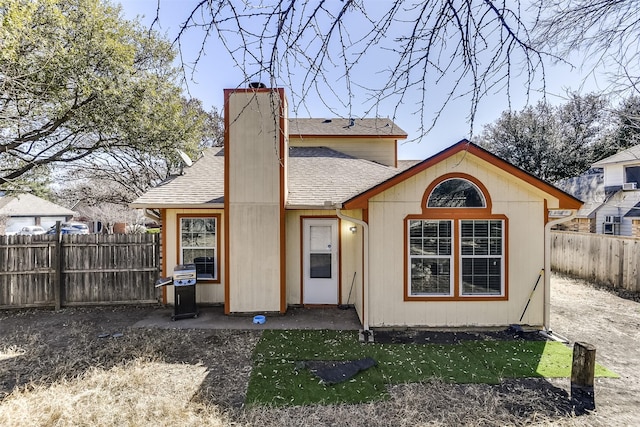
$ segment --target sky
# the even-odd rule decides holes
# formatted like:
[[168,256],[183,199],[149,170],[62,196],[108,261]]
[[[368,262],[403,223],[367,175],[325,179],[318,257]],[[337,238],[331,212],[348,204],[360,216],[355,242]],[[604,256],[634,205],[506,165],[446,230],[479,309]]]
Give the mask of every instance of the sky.
[[[484,125],[494,122],[509,106],[516,111],[542,98],[542,92],[534,89],[542,87],[542,82],[537,81],[532,92],[526,93],[524,80],[514,85],[509,99],[504,92],[491,93],[480,102],[471,136],[468,116],[470,101],[469,97],[457,99],[450,103],[440,116],[437,124],[426,136],[419,138],[419,126],[420,116],[416,114],[416,104],[419,100],[418,94],[409,95],[393,117],[396,124],[409,134],[408,142],[400,143],[398,149],[398,159],[424,159],[437,153],[464,138],[472,139],[481,132]],[[191,96],[201,100],[206,108],[215,107],[222,113],[224,89],[237,87],[244,79],[244,70],[240,70],[224,47],[214,37],[205,45],[205,50],[197,65],[189,75],[188,91]],[[546,75],[546,99],[552,103],[561,103],[568,89],[585,93],[599,89],[597,77],[582,77],[580,69],[564,65],[547,64]],[[180,25],[186,20],[196,0],[161,0],[159,18],[153,27],[170,40],[175,40]],[[139,19],[143,25],[148,26],[156,19],[157,0],[120,0],[125,19]],[[191,64],[199,54],[203,33],[198,29],[191,29],[180,38],[184,63]],[[317,99],[309,99],[304,109],[289,112],[290,117],[306,117],[329,118],[337,115]],[[429,120],[442,102],[451,88],[451,81],[439,82],[429,94],[427,113],[425,120]],[[361,117],[366,113],[366,107],[359,111],[358,106],[366,103],[364,99],[354,99],[351,113],[337,105],[332,107],[345,118],[350,114]],[[389,102],[378,110],[377,115],[390,117],[397,102]],[[376,78],[376,74],[352,75],[353,82],[368,81]],[[384,58],[370,57],[364,59],[368,67],[378,67]],[[293,96],[286,83],[277,85],[285,88],[288,97]],[[365,117],[373,117],[371,112]]]

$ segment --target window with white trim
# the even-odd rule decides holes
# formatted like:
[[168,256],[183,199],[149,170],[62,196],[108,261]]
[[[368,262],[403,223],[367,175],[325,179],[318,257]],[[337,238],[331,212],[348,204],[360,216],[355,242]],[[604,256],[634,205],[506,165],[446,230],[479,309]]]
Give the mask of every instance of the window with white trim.
[[214,280],[218,278],[217,251],[217,217],[180,217],[180,264],[195,264],[197,276],[198,280]]
[[460,242],[461,254],[460,258],[461,278],[461,290],[460,295],[464,296],[475,295],[498,296],[503,295],[503,251],[503,220],[460,220]]
[[452,240],[452,221],[446,220],[409,220],[409,261],[410,295],[416,296],[423,295],[447,296],[452,295],[452,285],[453,281],[452,272],[452,257],[453,253]]

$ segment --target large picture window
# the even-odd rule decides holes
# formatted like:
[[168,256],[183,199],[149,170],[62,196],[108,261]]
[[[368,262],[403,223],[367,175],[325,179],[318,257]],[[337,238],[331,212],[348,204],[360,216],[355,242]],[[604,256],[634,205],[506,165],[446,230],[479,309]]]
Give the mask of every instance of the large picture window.
[[493,213],[490,197],[484,185],[470,175],[450,173],[432,182],[423,195],[423,212],[419,215],[409,215],[406,219],[406,229],[405,300],[453,300],[506,299],[508,295],[506,249],[508,220],[505,216]]
[[218,279],[218,264],[217,259],[218,241],[217,228],[218,224],[217,217],[179,217],[180,259],[180,264],[195,264],[197,276],[198,280],[214,280]]

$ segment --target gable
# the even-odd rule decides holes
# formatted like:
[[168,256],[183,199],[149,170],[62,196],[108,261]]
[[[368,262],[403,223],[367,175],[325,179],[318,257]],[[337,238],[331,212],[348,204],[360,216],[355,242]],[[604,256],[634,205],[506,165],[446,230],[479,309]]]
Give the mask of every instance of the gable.
[[[548,207],[552,209],[579,209],[582,202],[569,194],[497,157],[489,152],[466,140],[462,140],[456,144],[425,160],[386,181],[379,184],[344,203],[345,209],[361,209],[366,208],[370,199],[395,186],[411,179],[421,173],[428,170],[437,176],[457,171],[481,178],[489,172],[499,176],[502,183],[510,186],[515,185],[523,188],[528,192],[536,194],[548,202]],[[424,188],[415,190],[423,192]]]

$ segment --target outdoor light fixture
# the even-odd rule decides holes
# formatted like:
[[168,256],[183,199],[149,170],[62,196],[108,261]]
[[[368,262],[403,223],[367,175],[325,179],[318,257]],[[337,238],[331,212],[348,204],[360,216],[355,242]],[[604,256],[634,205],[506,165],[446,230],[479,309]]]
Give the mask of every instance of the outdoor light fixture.
[[355,234],[357,230],[357,227],[356,226],[352,226],[348,229],[354,234]]

